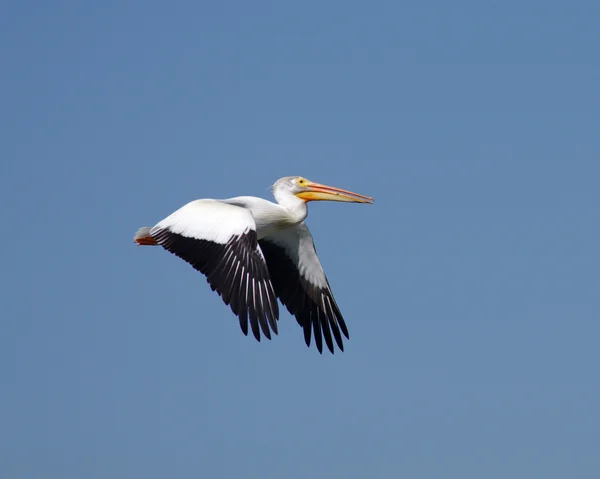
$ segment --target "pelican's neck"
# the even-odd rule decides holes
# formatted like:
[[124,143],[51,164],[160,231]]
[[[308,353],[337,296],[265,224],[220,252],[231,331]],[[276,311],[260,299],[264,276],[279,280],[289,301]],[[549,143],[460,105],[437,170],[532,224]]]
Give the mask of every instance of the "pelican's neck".
[[290,220],[294,224],[299,224],[307,217],[308,211],[307,205],[305,201],[286,191],[276,190],[273,193],[278,204],[289,212]]

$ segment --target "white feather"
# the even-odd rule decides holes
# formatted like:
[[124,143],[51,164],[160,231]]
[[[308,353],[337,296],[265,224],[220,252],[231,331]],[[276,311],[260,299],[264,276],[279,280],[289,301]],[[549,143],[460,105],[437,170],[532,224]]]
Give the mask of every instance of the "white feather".
[[311,283],[320,288],[328,288],[327,280],[321,264],[315,250],[312,236],[306,224],[303,222],[295,226],[272,234],[265,239],[276,244],[283,249],[299,270],[300,274]]
[[151,227],[140,227],[134,236],[134,241],[138,240],[138,239],[147,237],[150,235]]
[[174,233],[179,234],[185,237],[208,240],[221,244],[226,244],[232,236],[242,235],[250,230],[256,231],[256,225],[252,214],[248,209],[212,199],[202,199],[193,201],[185,205],[161,221],[151,230],[151,234],[160,229],[168,229]]

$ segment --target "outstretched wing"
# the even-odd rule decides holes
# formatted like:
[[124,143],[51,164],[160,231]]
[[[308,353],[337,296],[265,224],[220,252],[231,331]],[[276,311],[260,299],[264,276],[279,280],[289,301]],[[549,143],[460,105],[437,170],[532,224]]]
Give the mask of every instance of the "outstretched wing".
[[267,339],[271,338],[270,328],[277,335],[278,305],[264,257],[258,244],[255,221],[250,211],[245,208],[224,203],[217,200],[196,200],[187,204],[160,222],[150,230],[150,234],[159,245],[189,263],[196,269],[205,275],[209,284],[238,317],[243,334],[248,335],[248,318],[255,338],[260,341],[260,328]]
[[342,334],[349,339],[348,330],[338,306],[334,298],[328,281],[316,253],[312,236],[307,226],[302,223],[296,226],[276,233],[258,241],[266,259],[272,283],[278,297],[303,328],[306,345],[310,346],[312,331],[319,353],[323,348],[323,337],[329,350],[334,353],[333,338],[343,352]]

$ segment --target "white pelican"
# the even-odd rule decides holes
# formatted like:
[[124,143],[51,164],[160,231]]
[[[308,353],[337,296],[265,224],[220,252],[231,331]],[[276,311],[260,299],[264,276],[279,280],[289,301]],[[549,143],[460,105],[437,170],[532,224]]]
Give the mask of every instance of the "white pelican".
[[312,331],[317,349],[322,353],[324,339],[329,351],[334,353],[333,338],[343,352],[342,334],[349,339],[348,330],[316,253],[311,233],[304,222],[308,212],[307,205],[308,201],[325,200],[342,202],[373,203],[373,198],[337,188],[312,182],[302,177],[291,176],[279,179],[272,188],[277,204],[261,198],[244,196],[221,200],[201,199],[188,203],[152,227],[139,228],[133,239],[139,245],[159,245],[189,263],[197,270],[204,274],[213,291],[217,292],[238,318],[243,334],[248,335],[248,319],[255,339],[261,341],[260,329],[269,340],[272,331],[277,335],[278,308],[277,297],[303,328],[306,345],[310,347]]

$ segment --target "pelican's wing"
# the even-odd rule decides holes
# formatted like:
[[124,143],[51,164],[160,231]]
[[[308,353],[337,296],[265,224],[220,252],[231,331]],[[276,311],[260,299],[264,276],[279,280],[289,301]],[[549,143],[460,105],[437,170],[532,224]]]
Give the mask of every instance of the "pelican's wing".
[[260,341],[259,324],[266,338],[271,338],[269,327],[277,334],[278,306],[264,257],[258,244],[254,217],[248,209],[214,200],[196,200],[187,204],[154,226],[149,233],[159,245],[189,263],[196,269],[205,275],[212,289],[218,293],[238,317],[242,331],[248,335],[248,317],[255,338]]
[[270,275],[276,294],[303,328],[306,345],[310,346],[312,329],[318,350],[322,353],[323,337],[329,350],[334,353],[332,334],[339,348],[343,351],[342,333],[349,339],[347,327],[334,298],[328,281],[316,253],[311,233],[305,223],[270,235],[258,241],[266,259]]

